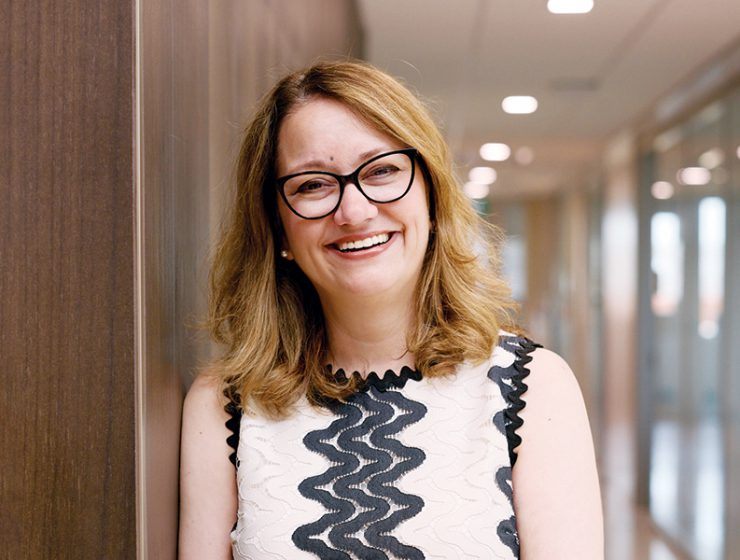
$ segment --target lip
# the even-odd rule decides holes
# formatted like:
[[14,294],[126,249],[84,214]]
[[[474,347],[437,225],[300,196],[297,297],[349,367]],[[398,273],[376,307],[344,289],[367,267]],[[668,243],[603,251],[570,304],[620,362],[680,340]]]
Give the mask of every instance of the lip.
[[[398,231],[393,231],[384,230],[382,231],[368,232],[360,234],[354,234],[338,238],[325,246],[333,254],[345,259],[360,259],[374,256],[387,250],[390,246],[394,244],[398,236]],[[390,237],[387,242],[383,244],[374,246],[360,251],[352,252],[343,252],[339,250],[338,246],[342,243],[364,239],[375,235],[386,234]]]
[[387,234],[390,238],[397,232],[386,230],[378,230],[376,231],[371,231],[359,233],[348,235],[335,239],[325,245],[328,247],[333,248],[337,246],[342,243],[352,242],[368,238],[376,235]]

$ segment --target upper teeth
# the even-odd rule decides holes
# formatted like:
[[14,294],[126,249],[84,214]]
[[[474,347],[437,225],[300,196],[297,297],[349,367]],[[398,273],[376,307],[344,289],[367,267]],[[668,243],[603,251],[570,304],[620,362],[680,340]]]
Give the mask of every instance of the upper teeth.
[[340,251],[365,248],[384,243],[389,240],[389,234],[383,233],[359,240],[346,242],[337,244]]

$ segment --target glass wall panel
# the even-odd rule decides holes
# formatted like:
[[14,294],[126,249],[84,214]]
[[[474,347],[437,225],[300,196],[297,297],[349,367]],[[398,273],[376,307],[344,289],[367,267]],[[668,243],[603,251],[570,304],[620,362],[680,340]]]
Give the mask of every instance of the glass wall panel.
[[726,302],[727,225],[728,221],[727,193],[731,179],[732,150],[729,142],[730,104],[723,99],[706,107],[685,122],[656,136],[652,153],[645,155],[652,160],[652,176],[644,187],[651,192],[648,218],[650,265],[652,278],[650,296],[650,323],[641,325],[645,337],[650,340],[648,370],[640,373],[649,377],[651,418],[649,484],[650,511],[656,523],[682,548],[694,558],[704,560],[719,560],[732,557],[725,547],[726,522],[726,431],[721,398],[724,374],[721,365],[723,342],[727,336],[724,318]]

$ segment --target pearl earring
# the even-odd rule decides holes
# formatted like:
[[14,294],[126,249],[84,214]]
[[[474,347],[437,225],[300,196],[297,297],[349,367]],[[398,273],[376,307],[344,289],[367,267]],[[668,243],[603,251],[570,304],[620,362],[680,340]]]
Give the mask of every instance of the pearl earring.
[[281,257],[285,258],[286,260],[288,257],[288,251],[284,249],[280,252]]

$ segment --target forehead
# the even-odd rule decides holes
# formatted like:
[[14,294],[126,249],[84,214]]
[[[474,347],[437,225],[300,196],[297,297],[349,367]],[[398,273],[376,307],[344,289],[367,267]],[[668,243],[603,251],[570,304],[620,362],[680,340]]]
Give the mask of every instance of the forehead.
[[361,163],[361,159],[368,155],[405,147],[388,135],[380,131],[346,105],[336,100],[324,98],[312,98],[294,108],[283,120],[278,133],[277,160],[278,175],[291,173],[319,166],[323,168],[342,169]]

